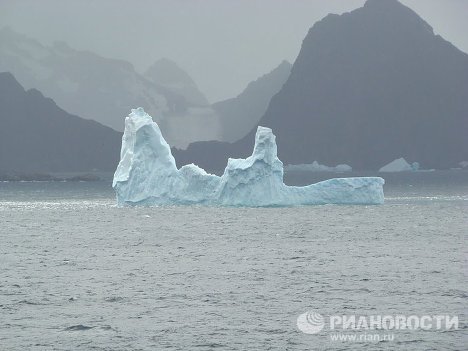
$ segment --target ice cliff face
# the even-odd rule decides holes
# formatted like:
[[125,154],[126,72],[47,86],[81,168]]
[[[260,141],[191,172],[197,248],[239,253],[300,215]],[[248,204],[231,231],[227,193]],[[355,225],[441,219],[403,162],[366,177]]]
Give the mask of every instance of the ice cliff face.
[[226,169],[221,177],[207,173],[196,165],[192,164],[177,168],[169,146],[164,139],[158,126],[142,108],[133,109],[125,121],[125,130],[122,141],[121,159],[114,176],[113,185],[117,195],[117,201],[119,205],[203,204],[210,205],[241,206],[283,206],[317,204],[381,204],[384,200],[383,189],[384,179],[377,177],[349,178],[336,178],[303,187],[286,186],[283,182],[283,163],[278,159],[275,136],[269,128],[258,127],[255,139],[255,145],[252,155],[245,159],[229,159]]

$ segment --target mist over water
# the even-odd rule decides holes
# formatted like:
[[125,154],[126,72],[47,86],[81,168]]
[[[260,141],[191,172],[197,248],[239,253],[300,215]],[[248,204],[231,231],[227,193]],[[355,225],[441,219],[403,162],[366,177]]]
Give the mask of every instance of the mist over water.
[[[2,270],[0,277],[0,305],[3,326],[0,330],[0,343],[4,349],[59,350],[192,349],[247,350],[387,349],[416,350],[439,349],[463,349],[467,339],[466,318],[466,237],[468,201],[468,178],[465,171],[387,175],[386,204],[379,206],[310,206],[286,208],[227,208],[194,206],[117,208],[109,182],[50,182],[0,183],[0,258]],[[323,315],[345,314],[420,315],[448,314],[459,316],[460,329],[448,331],[396,330],[394,342],[344,343],[331,341],[327,331],[314,335],[302,334],[296,327],[297,316],[311,309]],[[327,177],[322,174],[288,174],[285,181],[290,184],[305,183]]]

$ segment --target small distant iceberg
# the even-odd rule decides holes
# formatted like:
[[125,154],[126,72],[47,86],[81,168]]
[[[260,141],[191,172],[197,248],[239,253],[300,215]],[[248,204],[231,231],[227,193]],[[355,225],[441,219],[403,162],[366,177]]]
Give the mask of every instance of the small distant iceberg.
[[[461,170],[466,171],[464,170],[468,170],[468,161],[462,161],[458,162],[458,164],[459,167],[455,167],[451,168],[451,170],[455,170],[456,171]],[[0,178],[1,180],[1,176]]]
[[418,171],[420,166],[418,162],[414,162],[410,165],[404,158],[400,158],[393,161],[379,169],[379,172],[401,172],[414,171]]
[[290,164],[285,166],[285,171],[295,171],[318,172],[335,172],[339,173],[350,172],[352,171],[352,167],[346,164],[340,164],[334,167],[324,165],[320,164],[316,161],[312,162],[314,163],[308,164],[298,164],[292,165]]
[[169,146],[163,137],[158,126],[141,107],[132,111],[125,121],[125,131],[122,139],[121,158],[114,175],[113,184],[119,206],[130,205],[186,205],[195,204],[229,206],[282,206],[328,204],[380,204],[384,202],[384,195],[383,191],[384,179],[378,177],[336,178],[303,187],[288,186],[283,183],[283,165],[277,156],[276,138],[271,129],[259,126],[256,133],[254,150],[251,156],[245,159],[229,159],[224,174],[220,176],[209,174],[194,164],[186,165],[178,169]]

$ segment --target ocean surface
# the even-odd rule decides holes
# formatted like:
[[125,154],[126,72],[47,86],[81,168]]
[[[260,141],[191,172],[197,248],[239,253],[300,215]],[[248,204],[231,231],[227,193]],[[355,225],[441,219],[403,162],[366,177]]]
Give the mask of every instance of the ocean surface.
[[[468,232],[468,171],[446,172],[424,172],[384,175],[386,204],[377,206],[339,206],[335,205],[276,208],[164,207],[117,208],[109,181],[83,182],[0,182],[0,350],[408,350],[466,350],[468,346],[467,236]],[[459,316],[458,329],[366,331],[370,334],[394,334],[392,341],[334,341],[328,327],[314,335],[301,332],[296,326],[297,316],[311,310],[327,318],[334,315],[442,315]],[[286,177],[289,184],[303,184],[334,176],[329,174],[294,173]],[[346,334],[361,334],[366,332],[346,330]]]

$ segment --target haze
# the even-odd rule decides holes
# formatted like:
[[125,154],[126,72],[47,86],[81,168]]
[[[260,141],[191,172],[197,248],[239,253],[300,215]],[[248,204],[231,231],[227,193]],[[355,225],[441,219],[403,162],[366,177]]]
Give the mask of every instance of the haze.
[[[200,0],[190,1],[186,0],[126,1],[121,0],[79,1],[44,0],[1,0],[0,5],[0,23],[47,44],[57,41],[64,41],[74,48],[92,51],[107,57],[124,59],[133,63],[137,70],[143,71],[159,58],[166,57],[175,61],[192,76],[211,103],[238,95],[249,82],[273,69],[284,59],[294,62],[306,33],[313,23],[330,13],[342,13],[363,5],[364,0],[291,1],[275,0]],[[463,0],[400,0],[406,5],[412,8],[432,26],[434,30],[462,50],[468,53],[468,24],[464,17],[468,10],[468,2]]]

